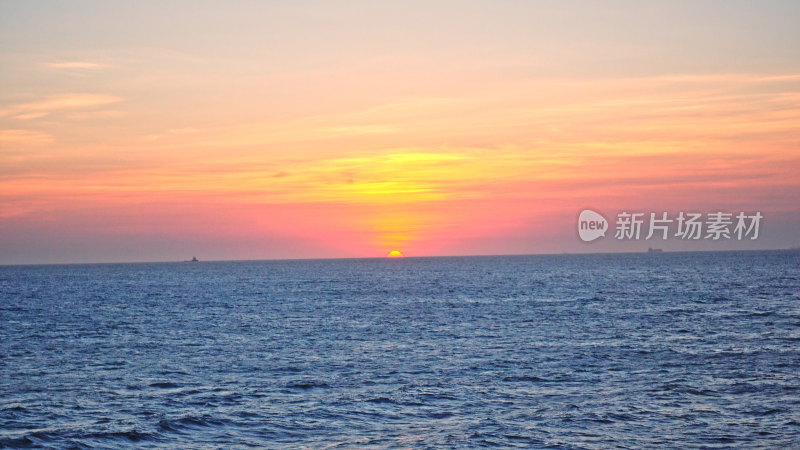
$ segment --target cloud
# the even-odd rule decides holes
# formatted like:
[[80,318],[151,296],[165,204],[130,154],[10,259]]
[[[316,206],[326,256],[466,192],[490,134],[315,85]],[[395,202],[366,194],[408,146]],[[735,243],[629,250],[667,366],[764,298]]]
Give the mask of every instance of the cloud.
[[199,133],[203,130],[197,128],[191,127],[185,127],[181,128],[175,128],[167,130],[166,132],[147,135],[144,138],[149,141],[153,141],[169,137],[193,134]]
[[350,125],[346,126],[334,126],[323,128],[321,131],[328,134],[332,137],[341,136],[354,136],[392,133],[396,131],[396,127],[385,125]]
[[39,146],[48,144],[53,142],[53,137],[46,133],[31,130],[17,129],[7,129],[3,130],[0,130],[0,146]]
[[91,110],[71,113],[64,116],[66,118],[74,120],[85,120],[99,118],[113,118],[124,117],[127,113],[119,110],[105,109],[99,110]]
[[30,120],[46,116],[50,113],[44,112],[34,112],[30,113],[27,113],[21,114],[14,116],[14,118],[22,120]]
[[16,105],[15,109],[19,111],[48,111],[70,109],[92,108],[118,102],[122,100],[118,97],[102,94],[74,93],[69,93],[52,96],[40,101]]
[[12,116],[17,119],[24,120],[29,120],[44,117],[56,111],[69,110],[77,110],[94,109],[122,101],[122,98],[110,95],[102,94],[80,93],[66,93],[57,95],[50,96],[42,100],[14,105],[0,111],[0,117],[7,116]]
[[106,64],[84,61],[64,61],[62,62],[55,62],[47,63],[46,66],[52,68],[56,69],[69,70],[97,70],[102,69],[110,67]]

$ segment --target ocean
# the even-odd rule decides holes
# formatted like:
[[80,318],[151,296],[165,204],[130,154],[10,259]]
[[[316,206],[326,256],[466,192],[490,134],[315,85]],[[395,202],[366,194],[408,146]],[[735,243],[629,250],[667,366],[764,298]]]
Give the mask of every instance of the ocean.
[[158,448],[349,448],[466,448],[490,446],[540,448],[800,448],[800,252],[756,252],[563,255],[23,266],[0,266],[0,447],[103,448],[135,447]]

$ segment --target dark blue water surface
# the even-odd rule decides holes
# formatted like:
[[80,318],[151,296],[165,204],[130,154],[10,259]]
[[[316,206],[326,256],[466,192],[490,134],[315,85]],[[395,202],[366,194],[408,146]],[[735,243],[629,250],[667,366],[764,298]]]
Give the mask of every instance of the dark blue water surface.
[[641,254],[82,265],[0,267],[0,447],[203,447],[441,447],[510,446],[567,448],[647,447],[800,447],[800,254],[793,252]]

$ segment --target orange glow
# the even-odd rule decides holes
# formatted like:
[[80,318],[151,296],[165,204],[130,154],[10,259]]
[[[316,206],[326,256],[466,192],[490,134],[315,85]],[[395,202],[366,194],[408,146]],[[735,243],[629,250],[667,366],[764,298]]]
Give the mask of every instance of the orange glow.
[[[215,13],[178,10],[162,15],[140,11],[144,25],[158,17],[195,17],[170,26],[142,26],[155,34],[109,39],[98,32],[132,27],[107,25],[127,14],[108,14],[114,7],[76,16],[67,41],[60,26],[31,30],[11,16],[4,24],[16,49],[0,49],[0,207],[0,263],[75,260],[71,255],[108,255],[108,260],[170,260],[198,254],[207,259],[375,256],[396,248],[413,255],[582,251],[572,229],[576,212],[590,206],[596,210],[763,210],[772,229],[783,227],[792,240],[800,223],[800,64],[747,65],[743,54],[759,36],[749,36],[745,48],[738,44],[727,66],[721,53],[680,58],[700,47],[667,40],[652,46],[585,38],[593,30],[603,37],[616,15],[580,23],[582,15],[556,11],[552,20],[576,20],[572,27],[532,27],[522,17],[547,17],[550,6],[521,2],[538,13],[437,10],[447,21],[437,22],[432,14],[353,14],[333,9],[303,15],[268,4],[252,12],[253,24],[212,18],[235,13],[221,7]],[[101,43],[108,48],[74,46],[76,42]],[[735,41],[697,38],[697,43]],[[705,25],[685,28],[701,34]]]

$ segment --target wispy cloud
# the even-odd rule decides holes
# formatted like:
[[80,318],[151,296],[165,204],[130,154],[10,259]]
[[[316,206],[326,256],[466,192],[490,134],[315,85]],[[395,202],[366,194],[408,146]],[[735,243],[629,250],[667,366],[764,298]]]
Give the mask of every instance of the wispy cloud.
[[46,112],[33,112],[31,113],[27,113],[21,114],[14,116],[14,118],[22,120],[29,120],[43,117],[48,115],[48,113]]
[[76,109],[96,107],[118,102],[122,100],[121,98],[109,95],[101,94],[77,93],[67,93],[48,97],[44,100],[16,105],[15,109],[19,111],[48,111],[68,109]]
[[53,137],[49,134],[37,131],[20,129],[7,129],[3,130],[0,130],[0,146],[39,146],[48,144],[53,142]]
[[388,125],[348,125],[344,126],[334,126],[323,128],[321,133],[328,133],[331,137],[342,136],[354,136],[391,133],[396,132],[396,127]]
[[51,62],[46,64],[47,67],[55,69],[68,70],[96,70],[103,69],[110,66],[107,64],[85,61],[61,61],[59,62]]
[[34,119],[46,116],[56,111],[69,110],[73,110],[94,109],[122,101],[122,98],[105,94],[79,93],[66,93],[57,95],[50,96],[41,100],[13,105],[7,108],[0,110],[0,117],[7,116],[11,116],[17,119],[26,120]]
[[184,127],[182,128],[178,128],[170,129],[165,132],[161,133],[153,134],[145,136],[145,139],[149,141],[153,141],[161,139],[168,137],[181,136],[185,135],[194,134],[201,132],[202,130],[197,128],[191,127]]

